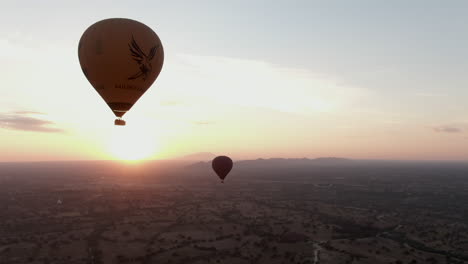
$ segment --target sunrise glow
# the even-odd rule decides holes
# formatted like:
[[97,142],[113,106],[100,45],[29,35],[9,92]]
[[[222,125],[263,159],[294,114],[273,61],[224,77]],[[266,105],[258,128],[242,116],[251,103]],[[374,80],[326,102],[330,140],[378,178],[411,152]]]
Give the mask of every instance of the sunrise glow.
[[151,157],[158,152],[158,144],[156,141],[156,136],[149,133],[140,127],[132,126],[118,126],[113,129],[108,141],[108,150],[115,159],[134,162],[150,158]]
[[[204,152],[229,153],[237,159],[279,157],[283,158],[333,156],[362,159],[459,160],[468,159],[468,128],[466,100],[468,96],[465,7],[449,8],[451,15],[447,17],[441,2],[421,9],[419,4],[369,4],[362,10],[353,4],[304,1],[299,6],[284,2],[273,5],[268,17],[258,17],[255,10],[263,14],[267,3],[252,1],[227,4],[221,1],[203,4],[187,2],[182,13],[179,5],[171,2],[131,4],[125,3],[97,3],[83,0],[71,8],[69,3],[57,1],[45,10],[41,3],[11,1],[2,8],[5,12],[0,39],[0,71],[2,75],[2,93],[0,97],[0,161],[86,160],[105,159],[134,160],[176,158],[192,153]],[[95,22],[111,17],[124,17],[138,20],[153,29],[160,37],[164,50],[164,64],[158,78],[125,115],[126,127],[114,127],[115,115],[84,75],[77,55],[78,43],[84,31]],[[393,8],[409,10],[395,21]],[[239,20],[236,12],[247,16]],[[276,19],[287,15],[288,19]]]

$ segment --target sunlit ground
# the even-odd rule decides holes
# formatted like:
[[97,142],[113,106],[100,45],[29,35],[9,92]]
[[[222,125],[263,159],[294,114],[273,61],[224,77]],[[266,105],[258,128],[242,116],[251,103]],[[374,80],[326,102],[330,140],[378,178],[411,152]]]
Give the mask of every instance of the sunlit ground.
[[124,126],[115,126],[111,131],[111,135],[109,135],[108,148],[109,151],[114,158],[119,160],[131,162],[136,162],[150,158],[157,153],[158,147],[157,136],[142,127],[135,124]]

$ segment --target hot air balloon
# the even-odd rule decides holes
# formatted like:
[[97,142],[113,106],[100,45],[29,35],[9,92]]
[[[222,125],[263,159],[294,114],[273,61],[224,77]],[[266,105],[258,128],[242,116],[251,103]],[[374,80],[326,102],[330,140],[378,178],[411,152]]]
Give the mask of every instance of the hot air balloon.
[[116,116],[115,125],[126,125],[122,117],[150,87],[156,79],[161,71],[164,59],[163,47],[158,36],[151,28],[137,21],[123,18],[113,18],[100,21],[92,25],[83,33],[78,46],[78,56],[83,73],[91,84],[111,109]]
[[214,158],[212,162],[212,167],[213,169],[221,180],[221,182],[224,182],[224,180],[227,175],[231,170],[233,166],[233,162],[229,157],[225,156],[219,156],[215,158]]

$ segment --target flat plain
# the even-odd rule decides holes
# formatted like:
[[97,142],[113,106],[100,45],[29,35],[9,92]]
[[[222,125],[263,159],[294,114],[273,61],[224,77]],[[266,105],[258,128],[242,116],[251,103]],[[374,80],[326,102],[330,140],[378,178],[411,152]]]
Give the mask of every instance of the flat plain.
[[355,161],[340,159],[261,159],[235,162],[235,168],[223,184],[211,170],[209,162],[192,163],[172,161],[158,161],[132,165],[106,161],[94,162],[0,163],[0,263],[257,263],[468,263],[468,163]]

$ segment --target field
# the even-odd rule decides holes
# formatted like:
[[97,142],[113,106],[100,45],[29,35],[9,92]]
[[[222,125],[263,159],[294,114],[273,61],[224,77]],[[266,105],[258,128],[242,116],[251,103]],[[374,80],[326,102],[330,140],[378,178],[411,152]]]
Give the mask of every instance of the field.
[[270,166],[267,159],[236,163],[236,168],[223,185],[210,170],[208,163],[185,164],[174,162],[158,162],[142,165],[121,165],[108,162],[0,164],[0,263],[266,263],[468,263],[468,164],[350,162],[326,163],[313,161],[279,160],[275,166]]

